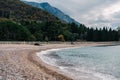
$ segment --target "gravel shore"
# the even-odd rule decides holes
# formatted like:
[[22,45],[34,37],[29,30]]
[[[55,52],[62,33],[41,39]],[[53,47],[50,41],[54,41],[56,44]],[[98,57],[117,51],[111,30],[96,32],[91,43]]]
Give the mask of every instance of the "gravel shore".
[[73,80],[74,78],[73,79],[68,77],[69,76],[64,75],[58,71],[57,72],[57,68],[51,67],[53,66],[48,65],[42,61],[41,61],[39,57],[37,57],[36,52],[38,52],[49,49],[58,48],[74,47],[83,46],[92,46],[101,45],[103,44],[91,43],[86,43],[82,44],[78,45],[80,44],[73,45],[67,44],[44,44],[40,46],[29,45],[25,44],[0,44],[0,80]]

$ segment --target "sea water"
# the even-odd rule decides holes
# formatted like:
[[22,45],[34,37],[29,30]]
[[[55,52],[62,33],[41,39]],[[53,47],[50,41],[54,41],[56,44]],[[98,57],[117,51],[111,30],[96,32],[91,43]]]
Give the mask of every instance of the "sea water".
[[60,49],[54,49],[46,51],[43,51],[42,54],[38,54],[39,57],[47,63],[54,66],[59,67],[60,70],[69,76],[76,80],[120,80],[120,46],[96,46],[92,47],[84,47],[76,48],[64,49],[58,50]]

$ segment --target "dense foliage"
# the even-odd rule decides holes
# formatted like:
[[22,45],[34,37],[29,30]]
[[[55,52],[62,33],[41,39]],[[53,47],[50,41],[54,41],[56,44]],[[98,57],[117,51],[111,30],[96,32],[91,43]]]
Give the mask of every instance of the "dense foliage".
[[14,21],[18,22],[23,21],[29,21],[27,20],[32,21],[42,22],[49,21],[57,21],[58,19],[54,16],[43,10],[33,7],[29,5],[27,5],[21,1],[19,0],[0,0],[0,17],[2,17],[3,19],[3,17],[11,19]]
[[39,23],[26,21],[26,22],[24,21],[18,24],[18,23],[8,20],[1,20],[0,23],[0,40],[3,41],[33,41],[31,40],[38,41],[74,41],[79,40],[96,41],[118,41],[119,39],[119,32],[120,30],[113,30],[110,28],[111,29],[105,28],[105,27],[101,29],[100,27],[100,29],[88,28],[84,25],[83,24],[79,25],[79,26],[73,23],[71,24],[67,24],[59,22],[45,22]]
[[110,29],[112,28],[109,29],[104,27],[103,29],[99,28],[101,29],[96,29],[98,28],[94,29],[92,28],[88,29],[87,33],[87,37],[86,40],[91,41],[118,41],[119,39],[119,35],[118,31],[114,30]]
[[21,2],[19,1],[21,0],[0,0],[0,41],[74,41],[79,40],[96,41],[118,41],[120,37],[120,28],[117,29],[119,30],[114,30],[106,28],[100,29],[88,28],[84,25],[83,24],[77,25],[75,23],[71,23],[69,24],[62,21],[61,21],[55,17],[40,9],[33,7],[32,7]]
[[13,22],[9,21],[1,21],[0,24],[0,41],[24,41],[28,40],[26,41],[33,40],[35,39],[33,38],[31,33],[30,33],[28,29],[23,26]]

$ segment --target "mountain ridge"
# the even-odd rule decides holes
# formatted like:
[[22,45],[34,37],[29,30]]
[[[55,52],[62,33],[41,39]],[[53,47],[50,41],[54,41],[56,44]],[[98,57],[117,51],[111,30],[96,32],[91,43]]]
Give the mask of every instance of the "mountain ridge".
[[24,20],[37,21],[42,22],[53,21],[57,21],[58,19],[54,16],[43,10],[39,8],[34,7],[24,3],[25,2],[23,2],[19,0],[0,0],[0,18],[6,18],[11,19],[15,21],[19,21],[18,22],[22,20]]
[[78,25],[80,24],[80,23],[76,21],[72,18],[66,14],[62,12],[62,11],[57,8],[52,6],[47,2],[40,3],[34,2],[23,1],[25,2],[25,3],[33,6],[44,10],[57,17],[61,20],[62,20],[68,23],[74,23]]

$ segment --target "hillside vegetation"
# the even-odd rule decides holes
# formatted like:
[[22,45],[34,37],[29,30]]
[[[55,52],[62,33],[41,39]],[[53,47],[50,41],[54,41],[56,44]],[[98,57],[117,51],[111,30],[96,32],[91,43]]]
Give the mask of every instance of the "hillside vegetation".
[[54,21],[59,20],[57,18],[46,12],[40,9],[30,6],[25,4],[19,0],[0,0],[0,17],[3,17],[11,19],[15,21],[19,21],[17,22],[22,21],[34,21],[41,22],[50,21]]
[[0,0],[0,41],[74,41],[78,40],[97,41],[118,41],[120,37],[120,28],[118,28],[118,30],[109,29],[105,27],[100,29],[96,28],[89,28],[87,27],[83,24],[77,25],[74,23],[66,23],[60,20],[54,16],[40,9],[25,4],[19,0]]
[[31,34],[28,29],[23,26],[13,22],[9,21],[0,21],[0,40],[3,41],[11,41],[15,40],[16,41],[22,41],[26,40],[26,41],[30,40],[34,40],[34,38]]
[[69,23],[74,23],[78,25],[80,24],[80,23],[76,21],[68,15],[63,12],[57,8],[55,7],[53,7],[53,6],[46,2],[41,3],[31,2],[24,1],[25,3],[30,5],[44,10],[57,17],[61,20],[66,22]]

